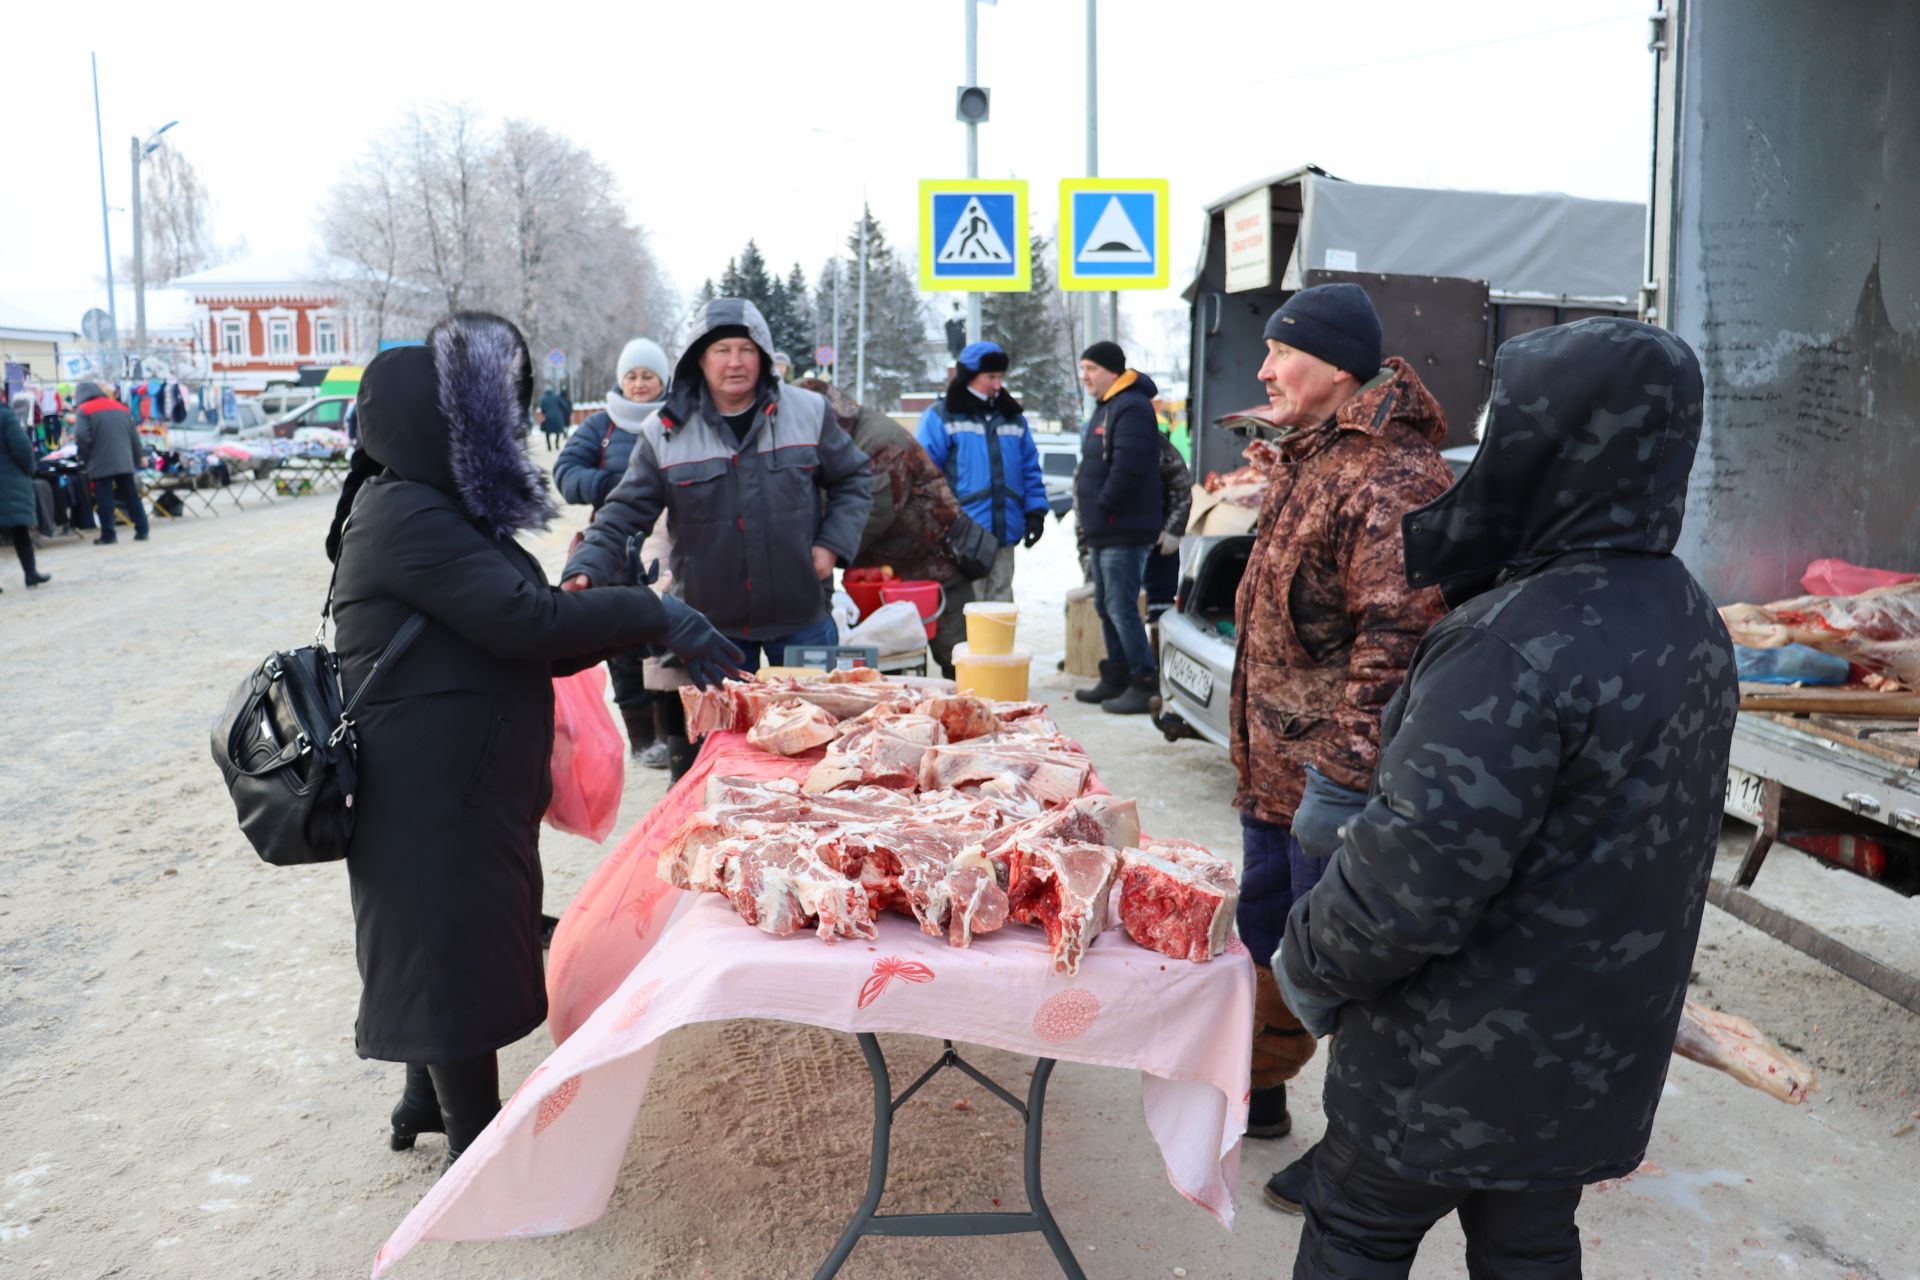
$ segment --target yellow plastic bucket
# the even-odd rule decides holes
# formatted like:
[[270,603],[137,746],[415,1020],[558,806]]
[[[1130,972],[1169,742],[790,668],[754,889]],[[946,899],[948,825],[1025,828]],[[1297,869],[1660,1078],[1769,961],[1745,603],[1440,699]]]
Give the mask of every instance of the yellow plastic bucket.
[[952,655],[958,691],[1000,701],[1020,702],[1028,699],[1031,651],[1020,650],[1005,654],[975,654],[968,644],[955,645]]
[[966,643],[973,654],[985,656],[1004,656],[1012,653],[1015,640],[1018,611],[1014,604],[1003,602],[975,602],[964,605],[967,639]]

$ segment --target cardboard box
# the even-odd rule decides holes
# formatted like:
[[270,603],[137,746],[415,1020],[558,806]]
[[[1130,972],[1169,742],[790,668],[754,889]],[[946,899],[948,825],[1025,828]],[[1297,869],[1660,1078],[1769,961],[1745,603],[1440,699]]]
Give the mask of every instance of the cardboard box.
[[1226,492],[1218,493],[1209,492],[1202,485],[1194,485],[1192,492],[1192,500],[1187,533],[1201,535],[1230,535],[1251,533],[1257,521],[1259,508],[1240,505],[1226,500]]

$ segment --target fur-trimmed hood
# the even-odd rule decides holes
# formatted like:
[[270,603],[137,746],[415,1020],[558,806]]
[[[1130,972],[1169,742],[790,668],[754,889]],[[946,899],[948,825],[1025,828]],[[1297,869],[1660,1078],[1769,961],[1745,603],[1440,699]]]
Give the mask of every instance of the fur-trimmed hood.
[[944,407],[949,418],[985,418],[989,412],[996,412],[1008,420],[1018,418],[1024,411],[1019,403],[1003,386],[990,401],[984,401],[969,388],[968,383],[976,374],[963,368],[950,383],[943,399]]
[[436,324],[425,347],[401,347],[380,353],[367,367],[358,396],[358,420],[363,448],[395,476],[432,487],[457,498],[469,516],[492,537],[509,538],[528,529],[544,528],[557,512],[545,479],[527,454],[524,434],[533,385],[524,342],[511,323],[489,314],[462,313]]

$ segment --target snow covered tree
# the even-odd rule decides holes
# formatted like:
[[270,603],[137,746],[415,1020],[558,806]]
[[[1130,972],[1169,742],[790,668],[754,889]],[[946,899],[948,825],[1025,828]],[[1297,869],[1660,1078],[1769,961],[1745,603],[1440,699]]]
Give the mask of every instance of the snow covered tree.
[[1009,356],[1008,387],[1023,403],[1031,421],[1053,419],[1070,431],[1078,421],[1077,353],[1069,352],[1053,301],[1056,292],[1047,262],[1051,244],[1047,236],[1032,236],[1032,289],[1027,292],[997,292],[984,294],[982,308],[982,336],[1000,343]]

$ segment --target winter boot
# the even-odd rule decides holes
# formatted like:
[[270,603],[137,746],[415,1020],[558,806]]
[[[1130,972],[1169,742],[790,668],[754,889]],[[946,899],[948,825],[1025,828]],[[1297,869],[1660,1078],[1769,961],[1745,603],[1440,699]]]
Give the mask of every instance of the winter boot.
[[1309,1149],[1298,1158],[1272,1176],[1265,1185],[1263,1194],[1267,1203],[1283,1212],[1296,1215],[1302,1214],[1302,1203],[1312,1176],[1312,1161],[1317,1146]]
[[1150,709],[1151,700],[1158,693],[1158,677],[1155,671],[1131,673],[1124,692],[1100,704],[1103,712],[1120,715],[1131,715],[1146,714]]
[[1286,1086],[1282,1084],[1266,1088],[1256,1088],[1251,1090],[1245,1137],[1259,1139],[1272,1139],[1286,1136],[1291,1130],[1291,1119],[1287,1105]]
[[406,1064],[406,1085],[402,1097],[390,1116],[390,1148],[396,1152],[413,1148],[418,1133],[445,1133],[445,1126],[428,1067],[420,1064]]
[[626,727],[630,746],[630,757],[637,762],[641,761],[644,754],[655,742],[653,709],[650,703],[639,706],[621,706],[620,711]]
[[446,1167],[450,1167],[500,1110],[497,1054],[490,1053],[448,1064],[434,1064],[429,1067],[433,1086],[438,1099],[447,1140]]
[[1091,688],[1076,691],[1073,696],[1080,703],[1101,704],[1124,693],[1127,688],[1128,671],[1124,661],[1101,660],[1099,664],[1100,682]]
[[697,750],[685,736],[669,736],[666,740],[669,773],[671,783],[678,783],[692,767],[697,757]]

